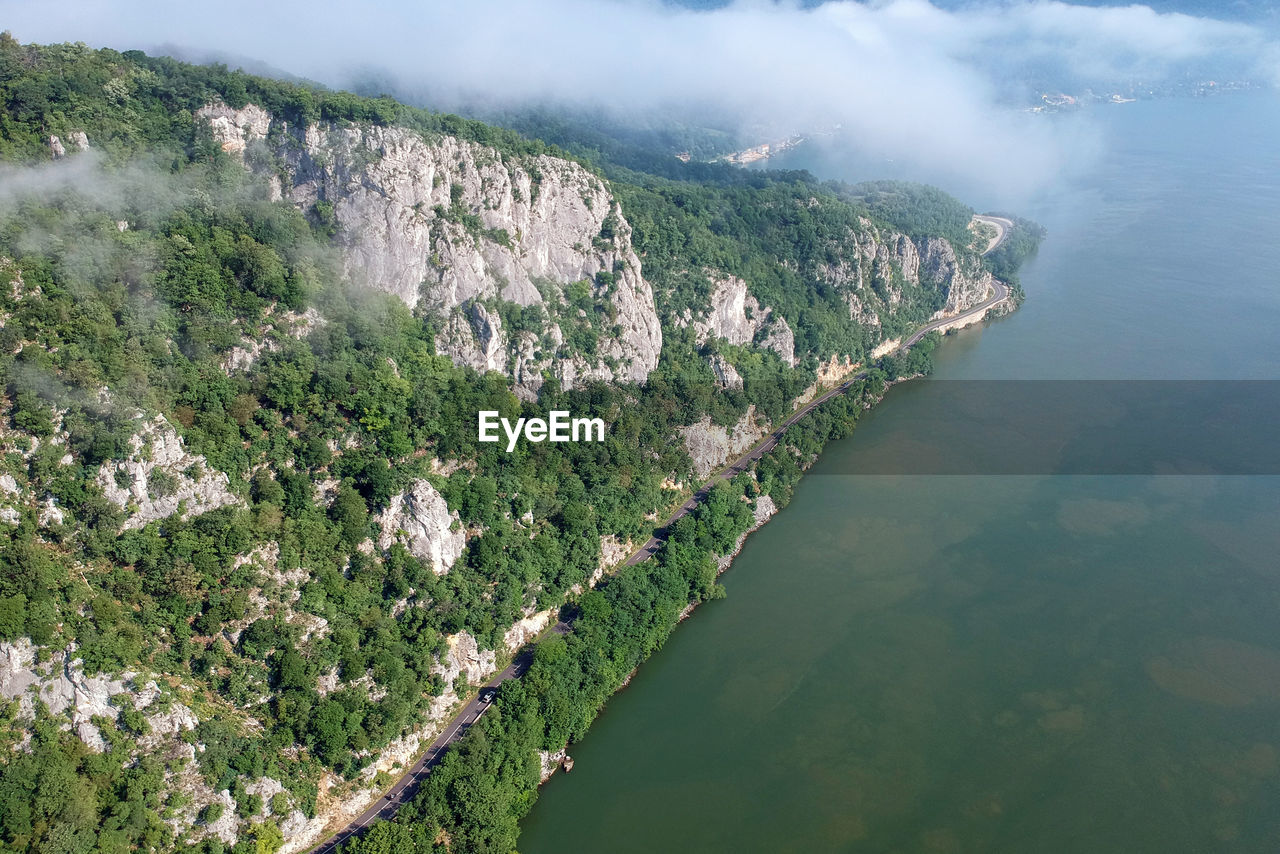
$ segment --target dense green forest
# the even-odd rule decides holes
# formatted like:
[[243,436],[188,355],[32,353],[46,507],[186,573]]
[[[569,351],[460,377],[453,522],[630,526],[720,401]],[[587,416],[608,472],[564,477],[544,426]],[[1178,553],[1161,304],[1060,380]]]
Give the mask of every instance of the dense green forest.
[[[731,424],[750,406],[775,421],[813,380],[816,360],[838,353],[862,359],[877,341],[916,326],[942,303],[938,289],[911,288],[881,330],[862,329],[815,270],[837,259],[860,218],[966,241],[967,209],[933,190],[821,186],[804,173],[707,178],[646,174],[471,120],[170,59],[69,45],[27,46],[0,35],[0,358],[5,422],[0,474],[65,515],[50,522],[35,501],[21,506],[0,550],[0,642],[30,638],[46,661],[52,650],[73,649],[87,675],[134,671],[161,675],[162,705],[185,697],[201,722],[183,735],[206,787],[228,792],[247,828],[234,846],[170,824],[189,797],[167,784],[181,761],[134,748],[149,726],[131,706],[94,720],[110,750],[95,753],[37,704],[34,723],[22,718],[17,700],[0,713],[0,742],[25,746],[0,760],[0,848],[26,852],[150,851],[271,852],[280,844],[279,817],[293,810],[315,815],[322,772],[353,781],[377,750],[421,721],[425,708],[447,688],[432,668],[450,636],[466,630],[488,649],[501,649],[503,632],[529,610],[566,606],[573,634],[540,644],[528,676],[503,688],[495,710],[433,774],[416,802],[396,823],[377,827],[351,850],[436,850],[443,829],[453,851],[510,851],[537,788],[537,752],[579,737],[624,677],[661,644],[686,606],[718,594],[712,556],[726,552],[750,521],[753,498],[766,492],[781,504],[824,441],[844,434],[890,378],[927,369],[927,345],[872,372],[859,389],[807,418],[750,474],[718,487],[697,513],[678,524],[660,556],[576,595],[599,565],[602,536],[640,542],[686,494],[663,488],[664,481],[692,482],[691,463],[674,430],[703,416]],[[797,368],[755,349],[738,357],[742,389],[717,389],[703,348],[685,331],[667,327],[662,360],[644,385],[544,385],[537,402],[517,399],[506,376],[461,368],[436,352],[432,320],[389,295],[346,286],[330,222],[270,196],[266,183],[225,153],[192,112],[215,98],[233,106],[255,103],[295,123],[322,121],[403,125],[427,135],[456,135],[514,156],[574,156],[608,179],[668,316],[706,301],[708,268],[740,276],[796,330]],[[100,472],[128,456],[142,416],[163,415],[191,453],[228,478],[226,506],[184,519],[181,512],[123,531],[125,512],[106,498]],[[463,557],[443,576],[397,544],[386,555],[360,546],[378,537],[374,517],[418,479],[431,481],[469,534]],[[476,441],[475,416],[483,408],[513,419],[562,408],[610,424],[605,443],[521,444],[514,453]],[[303,574],[293,601],[246,556],[266,549]],[[51,163],[49,136],[85,132],[93,148]],[[269,343],[246,370],[228,370],[228,356],[247,342]],[[334,671],[377,687],[318,691],[320,674]],[[265,776],[285,786],[266,803],[245,784]],[[196,831],[218,820],[223,806],[205,808]],[[432,460],[461,462],[446,475]],[[327,631],[303,640],[318,619]]]
[[1015,228],[1011,232],[1007,240],[987,257],[986,261],[994,274],[1011,283],[1020,290],[1018,283],[1018,270],[1025,261],[1034,254],[1045,235],[1045,229],[1038,224],[1015,215],[1003,214],[1015,223]]

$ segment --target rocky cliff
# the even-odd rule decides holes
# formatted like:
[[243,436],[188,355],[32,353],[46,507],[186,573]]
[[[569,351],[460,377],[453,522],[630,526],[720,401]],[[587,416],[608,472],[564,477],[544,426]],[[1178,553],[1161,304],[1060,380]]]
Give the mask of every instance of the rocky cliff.
[[[807,182],[763,176],[744,185],[608,171],[612,179],[499,129],[353,96],[73,45],[42,51],[0,40],[19,87],[61,79],[102,84],[48,89],[49,110],[14,115],[0,146],[5,162],[37,161],[42,180],[0,224],[0,356],[7,367],[0,431],[0,697],[9,710],[0,738],[9,814],[32,813],[31,850],[118,848],[302,851],[373,802],[512,652],[549,629],[562,607],[620,567],[686,494],[683,441],[698,480],[753,443],[800,398],[852,372],[883,339],[979,299],[990,283],[967,250],[864,219],[873,209]],[[505,373],[526,402],[547,386],[649,380],[648,388],[599,389],[554,400],[609,416],[608,445],[532,449],[516,460],[473,447],[476,405],[512,406],[502,382],[480,382],[452,364]],[[84,769],[75,789],[98,810],[77,811],[74,829],[51,817],[31,779],[69,780]],[[754,503],[756,525],[774,510],[763,495]],[[43,194],[46,175],[65,182],[67,193]],[[361,282],[389,298],[345,292]],[[121,193],[91,193],[99,177]],[[127,830],[99,816],[130,815]],[[464,835],[435,837],[466,848]]]
[[138,415],[139,429],[130,439],[130,455],[125,459],[101,465],[97,481],[105,497],[128,514],[123,526],[125,530],[144,527],[148,523],[177,513],[187,517],[241,502],[229,489],[229,478],[225,473],[211,470],[203,456],[190,454],[171,425],[161,415],[147,421]]
[[[775,352],[788,367],[796,364],[794,334],[784,317],[775,315],[771,308],[761,306],[757,299],[749,293],[747,283],[738,277],[728,276],[716,280],[705,317],[691,322],[699,345],[710,339],[721,339],[734,346],[753,345]],[[725,382],[732,382],[731,377],[726,377]],[[689,322],[683,319],[679,323]]]
[[768,425],[759,422],[756,417],[754,405],[750,405],[741,419],[730,427],[714,424],[707,415],[693,424],[678,429],[690,456],[695,477],[700,481],[704,479],[729,459],[748,450],[768,432]]
[[993,276],[982,266],[979,256],[970,252],[958,253],[949,241],[938,236],[915,240],[902,233],[876,225],[863,218],[861,231],[850,230],[847,241],[834,252],[836,259],[821,266],[818,272],[821,279],[841,291],[849,307],[851,320],[878,330],[886,316],[902,302],[904,287],[931,287],[942,292],[946,300],[936,316],[950,316],[966,310],[989,296],[993,287]]
[[411,554],[429,564],[436,574],[445,574],[453,565],[465,548],[466,536],[462,529],[456,512],[451,513],[442,496],[427,480],[415,481],[410,491],[393,496],[388,507],[376,520],[380,530],[378,545],[385,553],[396,542],[402,542]]
[[604,181],[576,163],[547,156],[520,158],[450,136],[428,138],[408,128],[325,124],[294,127],[252,105],[236,111],[222,104],[211,104],[199,111],[224,149],[267,171],[277,193],[333,224],[350,275],[439,320],[438,351],[463,365],[510,374],[526,397],[536,391],[547,374],[569,387],[582,379],[642,382],[657,364],[662,339],[652,291],[630,242],[631,229]]
[[[926,299],[935,319],[956,315],[983,301],[993,293],[994,278],[974,252],[956,249],[946,238],[934,237],[916,239],[862,217],[858,229],[849,228],[842,239],[828,245],[827,258],[811,272],[825,286],[834,289],[848,308],[850,322],[867,333],[859,342],[868,348],[865,355],[874,360],[897,348],[898,340],[890,340],[885,330],[888,322],[915,302]],[[816,353],[797,352],[794,333],[787,321],[772,307],[761,302],[751,291],[750,283],[740,278],[708,271],[712,286],[704,313],[688,310],[671,320],[678,327],[691,329],[699,346],[715,341],[774,353],[789,367]],[[755,442],[766,430],[748,417],[728,430],[705,419],[679,430],[700,479]],[[739,389],[744,381],[732,362],[715,350],[706,355],[718,388]],[[817,381],[802,402],[806,402],[823,385],[829,385],[854,370],[847,356],[836,371],[837,356],[828,361],[819,363]]]

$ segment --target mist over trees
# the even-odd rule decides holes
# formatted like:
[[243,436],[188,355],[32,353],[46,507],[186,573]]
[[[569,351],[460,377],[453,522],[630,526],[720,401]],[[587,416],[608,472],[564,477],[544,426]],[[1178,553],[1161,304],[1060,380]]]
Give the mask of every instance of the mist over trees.
[[[539,647],[527,678],[503,688],[493,714],[436,770],[404,821],[376,829],[352,850],[433,849],[431,828],[448,830],[456,851],[510,850],[536,791],[536,752],[581,737],[609,695],[665,638],[687,606],[719,595],[712,556],[730,551],[761,494],[784,503],[805,465],[829,438],[844,435],[889,378],[923,369],[927,346],[806,419],[749,475],[716,487],[706,503],[676,526],[660,557],[588,588],[605,535],[640,543],[677,500],[663,481],[693,481],[691,463],[674,429],[704,417],[731,425],[753,404],[762,418],[779,421],[828,355],[864,359],[876,339],[814,274],[861,218],[947,235],[965,209],[937,192],[898,185],[865,190],[820,185],[802,172],[702,180],[647,174],[601,160],[651,280],[672,312],[705,304],[708,268],[739,275],[794,328],[802,364],[791,369],[772,352],[722,346],[744,379],[742,389],[718,389],[706,356],[688,329],[666,328],[662,361],[643,386],[590,383],[568,391],[549,380],[535,403],[516,399],[505,376],[461,368],[436,352],[432,320],[394,298],[344,283],[330,215],[272,200],[267,184],[226,154],[191,112],[212,100],[264,106],[291,121],[398,122],[425,134],[456,134],[511,156],[569,152],[475,121],[211,67],[75,45],[31,46],[0,36],[0,152],[7,189],[0,188],[0,366],[8,431],[18,431],[2,472],[66,513],[66,524],[41,521],[38,507],[24,505],[0,550],[0,641],[26,637],[47,650],[74,649],[87,674],[147,671],[197,689],[201,723],[187,735],[203,785],[228,793],[247,830],[234,847],[210,837],[187,846],[166,822],[187,796],[166,786],[167,758],[147,753],[124,762],[148,724],[132,707],[96,723],[111,750],[96,754],[41,710],[28,726],[13,703],[0,720],[5,743],[31,740],[0,763],[0,842],[11,851],[273,851],[281,842],[277,821],[291,810],[314,816],[322,771],[352,781],[376,751],[415,726],[446,686],[432,667],[452,635],[466,630],[491,650],[527,611],[568,605],[574,633]],[[185,519],[180,512],[122,532],[125,511],[105,497],[99,467],[127,457],[143,413],[162,416],[206,467],[228,475],[231,504]],[[434,485],[468,534],[466,550],[445,576],[396,543],[383,555],[361,545],[378,538],[375,516],[419,478]],[[475,413],[485,408],[514,419],[560,408],[610,424],[604,443],[522,444],[512,453],[476,440]],[[903,304],[881,335],[913,328],[941,305],[937,288],[903,289]],[[300,573],[295,601],[247,556],[266,549]],[[50,163],[50,136],[86,132],[92,149]],[[267,775],[286,788],[265,803],[245,783]],[[164,473],[149,484],[155,498],[173,493],[178,476]],[[233,371],[228,360],[256,342],[256,359]],[[202,809],[201,828],[224,818],[222,805]],[[432,459],[460,461],[448,475],[432,467]],[[340,676],[336,690],[320,691],[322,674]]]

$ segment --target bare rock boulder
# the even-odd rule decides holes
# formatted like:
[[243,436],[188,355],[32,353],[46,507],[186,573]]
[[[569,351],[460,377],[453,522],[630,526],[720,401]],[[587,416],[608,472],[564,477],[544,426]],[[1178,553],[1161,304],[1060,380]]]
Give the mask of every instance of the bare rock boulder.
[[410,553],[431,565],[434,572],[439,575],[446,574],[461,554],[465,546],[466,538],[460,524],[458,514],[450,511],[440,493],[426,480],[417,480],[409,492],[394,496],[388,507],[376,520],[381,531],[378,541],[379,548],[386,552],[394,542],[402,542]]

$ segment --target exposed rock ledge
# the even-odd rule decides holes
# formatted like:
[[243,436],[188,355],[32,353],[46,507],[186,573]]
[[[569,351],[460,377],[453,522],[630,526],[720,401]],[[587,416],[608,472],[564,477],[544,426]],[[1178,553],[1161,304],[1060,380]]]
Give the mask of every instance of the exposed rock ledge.
[[443,498],[430,482],[424,479],[415,481],[410,491],[393,497],[387,509],[376,518],[381,531],[378,541],[379,548],[386,552],[396,540],[402,542],[410,553],[429,564],[437,575],[443,575],[453,566],[465,548],[466,535],[460,524],[458,513],[449,510]]
[[99,470],[97,481],[107,499],[130,514],[122,526],[126,530],[138,528],[181,511],[184,519],[222,507],[243,503],[230,491],[228,474],[210,468],[204,456],[191,454],[185,450],[182,439],[163,416],[142,423],[130,440],[130,454],[127,459],[103,464]]
[[[319,202],[330,211],[347,269],[370,285],[437,316],[444,326],[436,348],[459,364],[507,372],[530,397],[549,371],[567,388],[584,379],[643,382],[657,364],[661,348],[661,328],[650,289],[630,240],[631,229],[604,181],[577,163],[549,156],[518,157],[450,136],[426,136],[405,128],[329,123],[295,126],[252,104],[238,110],[213,102],[196,111],[224,150],[242,158],[252,145],[270,146],[271,168],[248,158],[271,184],[273,194],[311,212]],[[564,315],[566,286],[582,281],[590,285],[593,309],[602,315],[603,332],[595,353],[558,353],[565,339],[555,315]],[[504,329],[500,316],[484,307],[502,302],[547,309],[543,335]]]
[[[36,663],[35,648],[29,639],[21,638],[13,642],[0,642],[0,695],[7,701],[18,700],[18,718],[27,721],[34,719],[36,700],[41,701],[53,715],[65,714],[76,735],[94,752],[105,751],[107,744],[92,719],[98,715],[115,721],[119,714],[119,705],[112,700],[118,695],[126,695],[135,709],[146,709],[160,694],[155,681],[139,686],[133,672],[125,672],[114,678],[102,675],[86,676],[80,658],[74,658],[75,647],[54,653],[49,660],[41,664]],[[148,716],[150,733],[146,738],[153,747],[162,737],[193,728],[197,722],[190,710],[178,703],[172,703],[167,710]]]
[[559,769],[566,758],[567,754],[567,750],[564,748],[554,752],[542,750],[539,755],[541,771],[540,772],[540,782],[545,783]]
[[716,280],[707,317],[692,322],[699,344],[714,338],[722,339],[733,345],[742,346],[756,344],[762,348],[772,350],[790,367],[795,367],[794,334],[784,317],[774,315],[771,308],[761,306],[754,296],[749,294],[746,281],[734,276]]
[[513,625],[504,635],[504,644],[509,651],[513,652],[534,639],[550,624],[556,611],[552,608],[541,611],[527,614],[524,618]]
[[738,423],[729,428],[712,423],[708,415],[692,425],[678,428],[692,461],[695,476],[700,482],[722,464],[731,458],[748,450],[768,432],[768,425],[759,423],[755,416],[755,408],[752,404]]

